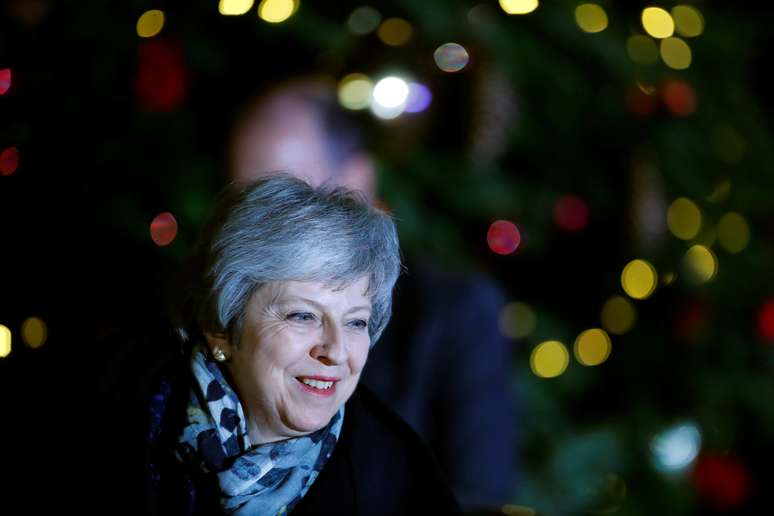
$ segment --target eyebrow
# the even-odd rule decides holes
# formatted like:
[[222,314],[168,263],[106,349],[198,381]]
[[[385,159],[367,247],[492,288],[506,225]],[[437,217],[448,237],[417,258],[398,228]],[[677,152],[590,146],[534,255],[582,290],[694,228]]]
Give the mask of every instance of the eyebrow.
[[[311,299],[298,296],[290,296],[284,300],[280,300],[280,303],[284,302],[301,301],[308,303],[314,306],[322,311],[325,311],[325,307],[318,302]],[[343,313],[348,314],[362,310],[372,311],[372,305],[359,305],[349,309]]]

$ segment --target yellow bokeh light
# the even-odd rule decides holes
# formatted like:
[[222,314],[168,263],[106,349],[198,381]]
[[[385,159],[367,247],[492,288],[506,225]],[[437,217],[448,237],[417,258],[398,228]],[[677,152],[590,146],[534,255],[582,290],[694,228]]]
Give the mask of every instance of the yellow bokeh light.
[[22,339],[26,345],[32,348],[37,348],[42,346],[46,342],[48,333],[46,324],[43,320],[37,317],[28,317],[23,323],[21,327],[21,335]]
[[735,212],[729,212],[722,217],[719,222],[717,231],[720,244],[725,250],[731,253],[737,253],[741,251],[748,245],[750,238],[750,231],[748,223],[743,216]]
[[656,288],[658,277],[656,270],[653,265],[644,260],[636,259],[628,263],[624,268],[621,275],[621,283],[624,290],[629,296],[635,299],[644,299],[650,296]]
[[543,342],[534,348],[530,357],[530,366],[534,374],[540,377],[547,378],[552,378],[561,375],[566,369],[569,363],[569,353],[564,345],[559,341],[552,340]]
[[661,275],[661,283],[665,285],[669,285],[673,283],[674,282],[676,278],[676,274],[673,272],[667,272]]
[[503,335],[513,339],[519,339],[527,336],[534,330],[537,320],[534,310],[528,304],[521,302],[514,302],[506,305],[502,310],[499,317],[499,327]]
[[240,15],[244,14],[250,10],[254,4],[254,0],[220,0],[218,9],[220,14],[225,15]]
[[0,358],[4,358],[10,354],[12,348],[11,345],[12,337],[10,329],[4,325],[0,324]]
[[630,58],[635,62],[639,64],[652,64],[657,63],[659,51],[656,42],[650,37],[643,35],[633,35],[627,39],[627,52]]
[[502,9],[508,14],[527,14],[533,12],[539,5],[539,0],[499,0],[499,3]]
[[601,312],[601,319],[603,327],[612,334],[621,335],[629,331],[636,321],[636,311],[634,306],[627,298],[620,296],[613,296],[604,303]]
[[687,277],[695,283],[704,283],[710,281],[717,274],[718,268],[718,262],[716,257],[710,249],[701,245],[694,245],[688,249],[684,257],[684,265]]
[[601,364],[609,357],[611,350],[611,340],[608,334],[602,329],[594,328],[582,332],[576,339],[574,345],[574,353],[579,363],[586,366],[595,366]]
[[667,38],[673,35],[675,27],[673,18],[666,10],[656,7],[649,7],[644,9],[641,16],[641,20],[644,30],[651,36],[658,39]]
[[353,73],[346,76],[339,82],[338,91],[338,98],[341,105],[346,108],[352,110],[359,110],[367,108],[370,103],[370,99],[373,88],[373,84],[369,77],[361,73]]
[[695,37],[701,35],[704,29],[704,19],[700,12],[695,7],[684,5],[679,5],[674,7],[671,11],[672,16],[674,20],[676,31],[683,36],[688,37]]
[[411,24],[406,20],[399,18],[390,18],[382,22],[377,30],[377,34],[380,40],[384,43],[391,46],[401,46],[407,43],[413,35],[414,30]]
[[685,41],[676,37],[670,37],[661,41],[660,46],[660,55],[665,64],[672,69],[681,70],[689,68],[692,61],[692,56],[691,49]]
[[686,198],[677,198],[669,207],[667,211],[667,224],[670,231],[678,238],[685,240],[690,240],[697,236],[702,226],[702,215],[700,210],[694,202]]
[[155,9],[144,12],[139,18],[136,25],[136,31],[139,37],[148,38],[155,36],[162,30],[165,22],[165,16],[162,10]]
[[280,23],[291,17],[296,11],[299,5],[298,0],[262,0],[258,8],[258,14],[261,19],[270,23]]
[[586,3],[577,6],[574,12],[576,22],[582,31],[589,33],[597,33],[602,31],[608,27],[608,18],[606,13],[602,7],[593,3]]

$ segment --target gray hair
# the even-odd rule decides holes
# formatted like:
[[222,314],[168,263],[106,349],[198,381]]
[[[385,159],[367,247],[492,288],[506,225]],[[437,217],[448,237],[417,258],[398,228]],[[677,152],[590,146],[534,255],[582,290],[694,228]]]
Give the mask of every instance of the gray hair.
[[390,319],[393,288],[401,269],[399,245],[395,225],[390,216],[371,205],[358,193],[341,187],[323,186],[315,187],[287,174],[273,174],[250,183],[230,184],[222,193],[198,248],[202,284],[194,300],[197,323],[202,331],[213,333],[228,333],[237,342],[241,332],[246,306],[253,293],[267,283],[281,281],[318,281],[337,286],[346,286],[364,276],[370,277],[367,294],[371,296],[372,311],[368,326],[372,346],[378,339]]

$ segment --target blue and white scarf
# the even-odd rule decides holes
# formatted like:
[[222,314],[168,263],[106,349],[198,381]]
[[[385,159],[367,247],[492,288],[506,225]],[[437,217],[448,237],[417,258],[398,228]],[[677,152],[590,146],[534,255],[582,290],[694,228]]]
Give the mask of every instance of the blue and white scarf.
[[177,442],[176,457],[185,464],[216,476],[219,487],[221,506],[226,513],[237,515],[283,515],[289,513],[307,492],[332,453],[340,434],[344,415],[343,405],[325,427],[308,435],[253,447],[250,442],[242,406],[237,396],[224,377],[217,363],[210,359],[203,346],[194,347],[191,359],[191,369],[196,381],[191,390],[185,426]]

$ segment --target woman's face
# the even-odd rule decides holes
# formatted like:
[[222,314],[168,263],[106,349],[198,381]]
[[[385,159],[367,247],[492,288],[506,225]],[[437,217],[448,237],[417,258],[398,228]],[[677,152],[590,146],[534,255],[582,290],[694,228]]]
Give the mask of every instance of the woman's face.
[[227,371],[245,410],[251,443],[260,444],[307,434],[324,427],[354,391],[367,358],[370,345],[368,326],[371,310],[370,297],[366,295],[368,278],[364,277],[344,288],[333,289],[320,282],[280,282],[266,285],[254,293],[247,305],[242,332],[237,346],[226,339],[208,336],[210,347],[219,346],[228,355]]

